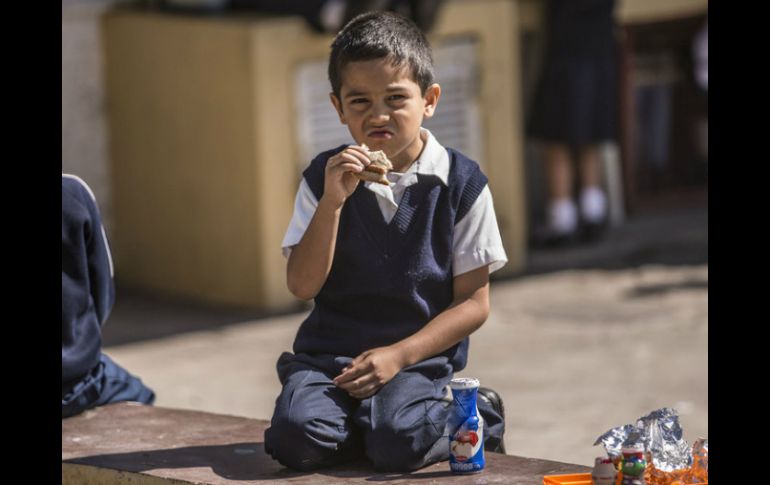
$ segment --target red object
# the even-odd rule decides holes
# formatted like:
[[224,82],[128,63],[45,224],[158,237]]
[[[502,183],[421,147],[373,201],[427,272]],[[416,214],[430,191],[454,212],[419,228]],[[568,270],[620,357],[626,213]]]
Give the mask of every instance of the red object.
[[473,431],[471,431],[466,434],[462,434],[458,437],[456,441],[460,443],[470,443],[473,447],[477,444],[479,439],[477,433]]

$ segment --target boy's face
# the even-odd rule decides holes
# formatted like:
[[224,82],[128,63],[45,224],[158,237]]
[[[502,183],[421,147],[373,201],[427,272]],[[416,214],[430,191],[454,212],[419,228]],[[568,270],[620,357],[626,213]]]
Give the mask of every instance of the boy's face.
[[420,87],[410,76],[407,68],[394,68],[387,59],[375,59],[375,60],[352,62],[345,67],[342,73],[342,82],[339,99],[332,93],[330,97],[339,115],[341,122],[347,126],[352,136],[358,144],[366,144],[372,151],[383,150],[392,162],[396,171],[400,171],[416,159],[422,150],[424,144],[420,136],[420,129],[423,119],[433,116],[440,94],[439,84],[430,85],[423,97]]

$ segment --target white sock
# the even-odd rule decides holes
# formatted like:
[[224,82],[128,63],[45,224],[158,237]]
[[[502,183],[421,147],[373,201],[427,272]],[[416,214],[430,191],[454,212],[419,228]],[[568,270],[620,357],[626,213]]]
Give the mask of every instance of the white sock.
[[585,221],[592,223],[600,223],[606,218],[607,204],[606,197],[602,189],[596,186],[592,186],[582,190],[580,198],[580,204],[581,214]]
[[574,202],[569,198],[555,200],[550,202],[548,208],[548,224],[550,229],[557,234],[567,234],[573,232],[577,226],[577,209]]

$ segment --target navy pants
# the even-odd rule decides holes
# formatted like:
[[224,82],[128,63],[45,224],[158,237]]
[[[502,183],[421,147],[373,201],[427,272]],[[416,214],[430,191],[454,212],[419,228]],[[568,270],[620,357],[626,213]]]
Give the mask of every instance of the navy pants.
[[[378,471],[411,471],[448,458],[448,440],[445,427],[450,410],[451,398],[446,389],[453,376],[453,370],[446,357],[434,357],[403,369],[374,395],[362,400],[354,398],[331,382],[352,359],[330,355],[292,354],[285,351],[277,362],[278,375],[283,387],[277,401],[270,428],[265,431],[265,451],[283,465],[297,470],[308,471],[363,457],[367,457]],[[479,399],[478,408],[486,422],[486,438],[499,441],[502,437],[504,423],[501,416]]]
[[62,397],[62,418],[73,416],[94,407],[117,402],[128,401],[138,402],[150,405],[154,403],[155,395],[153,391],[142,383],[140,379],[130,374],[102,352],[99,364],[93,369],[91,373],[78,383]]

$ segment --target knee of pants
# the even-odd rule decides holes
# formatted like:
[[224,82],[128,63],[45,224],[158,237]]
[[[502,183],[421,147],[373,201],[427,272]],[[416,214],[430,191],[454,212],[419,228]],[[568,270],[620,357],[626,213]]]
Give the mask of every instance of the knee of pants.
[[365,453],[373,464],[375,470],[383,472],[407,472],[415,470],[421,467],[426,454],[440,436],[437,436],[433,433],[425,433],[426,429],[419,423],[413,427],[399,427],[389,423],[367,433],[365,444]]
[[293,419],[287,417],[274,417],[270,428],[265,431],[265,451],[283,465],[301,471],[309,471],[332,465],[334,461],[335,453],[344,439],[345,433],[325,423],[320,418],[311,418],[303,420]]

